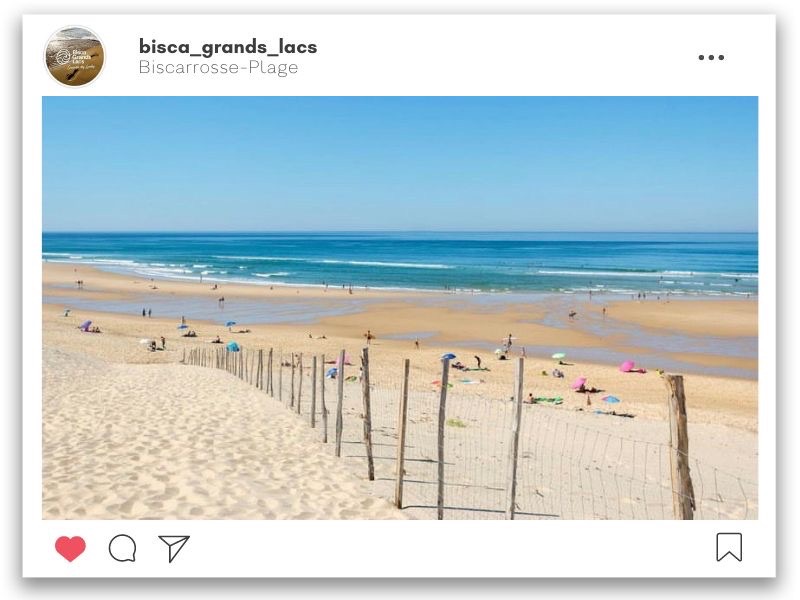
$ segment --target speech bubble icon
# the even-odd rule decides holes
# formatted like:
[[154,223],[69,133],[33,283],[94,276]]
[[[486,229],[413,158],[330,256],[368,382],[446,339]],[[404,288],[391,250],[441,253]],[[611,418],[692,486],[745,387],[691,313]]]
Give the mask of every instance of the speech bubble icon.
[[119,562],[135,562],[136,544],[133,538],[125,534],[120,534],[113,537],[109,543],[109,553],[113,559]]

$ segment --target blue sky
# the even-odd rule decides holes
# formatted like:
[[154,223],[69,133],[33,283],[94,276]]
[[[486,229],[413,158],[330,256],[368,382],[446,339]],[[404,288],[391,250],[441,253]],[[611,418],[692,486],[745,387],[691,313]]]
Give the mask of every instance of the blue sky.
[[644,231],[757,231],[757,98],[715,97],[550,98],[546,97],[335,97],[307,98],[255,97],[49,97],[43,99],[43,227],[45,231],[118,230],[331,230]]

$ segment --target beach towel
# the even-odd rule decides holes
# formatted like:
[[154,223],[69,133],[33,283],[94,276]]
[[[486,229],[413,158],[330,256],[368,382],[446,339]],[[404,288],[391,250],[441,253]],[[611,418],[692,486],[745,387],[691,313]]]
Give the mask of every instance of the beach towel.
[[[436,387],[441,387],[442,383],[440,380],[435,380],[430,383]],[[453,386],[452,382],[447,384],[448,389],[452,388]]]
[[347,382],[356,382],[358,379],[358,377],[354,375],[352,375],[345,378],[346,383]]
[[532,400],[534,404],[541,404],[558,405],[563,403],[563,399],[560,397],[536,397]]
[[604,411],[599,409],[594,411],[594,414],[598,414],[605,415],[615,416],[627,418],[634,418],[635,415],[628,413],[618,413],[614,410],[610,411]]
[[466,379],[461,379],[460,382],[464,384],[479,384],[483,381]]

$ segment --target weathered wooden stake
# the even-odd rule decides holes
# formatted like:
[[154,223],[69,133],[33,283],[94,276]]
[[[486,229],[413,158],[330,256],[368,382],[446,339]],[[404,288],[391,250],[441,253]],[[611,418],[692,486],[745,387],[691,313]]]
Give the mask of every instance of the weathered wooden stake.
[[291,355],[291,380],[290,407],[294,407],[295,399],[295,355],[293,352]]
[[515,512],[516,493],[517,481],[517,466],[519,450],[519,442],[522,408],[524,376],[524,358],[520,357],[517,362],[516,368],[514,413],[512,422],[510,446],[509,467],[507,486],[506,518],[513,520]]
[[405,445],[407,414],[408,388],[410,364],[410,359],[404,359],[404,368],[403,381],[399,406],[398,425],[397,467],[396,472],[395,502],[396,508],[402,508]]
[[450,364],[449,359],[445,358],[441,360],[443,365],[442,371],[438,421],[438,456],[437,499],[437,520],[443,520],[444,516],[444,439],[446,413],[446,402]]
[[279,383],[278,400],[282,405],[283,384],[282,386],[283,372],[283,367],[282,352],[280,352],[278,356],[279,358],[279,362],[278,375]]
[[296,403],[297,415],[301,414],[301,400],[302,396],[303,376],[303,355],[301,352],[298,359],[298,375],[299,379],[298,383],[297,404]]
[[316,412],[317,378],[317,355],[312,355],[311,376],[311,397],[310,420],[310,424],[311,428],[315,428],[316,422]]
[[364,439],[367,458],[367,468],[368,480],[374,481],[374,466],[371,429],[370,383],[369,382],[369,348],[365,346],[362,350],[361,363],[362,361],[362,394],[364,415],[363,417]]
[[325,401],[325,373],[326,369],[325,364],[325,357],[324,353],[321,357],[320,374],[320,389],[321,413],[323,424],[323,443],[328,443],[328,412]]
[[674,518],[682,520],[692,520],[695,507],[695,498],[690,473],[688,447],[689,442],[687,425],[686,402],[682,375],[665,374],[664,379],[669,391],[668,401],[669,407],[670,433],[670,460]]
[[273,379],[273,348],[270,348],[269,352],[268,363],[268,388],[270,396],[274,398]]
[[345,351],[341,349],[339,356],[339,363],[337,371],[337,407],[335,429],[336,443],[335,454],[336,458],[341,456],[341,449],[343,425],[343,419],[344,373]]

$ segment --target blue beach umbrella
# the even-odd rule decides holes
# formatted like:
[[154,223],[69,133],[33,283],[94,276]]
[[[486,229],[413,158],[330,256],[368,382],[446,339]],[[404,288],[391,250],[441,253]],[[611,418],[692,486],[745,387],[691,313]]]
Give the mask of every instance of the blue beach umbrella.
[[325,377],[331,379],[335,378],[338,373],[338,368],[336,367],[332,367],[325,372]]
[[609,395],[602,398],[602,402],[603,401],[610,404],[619,403],[620,399],[614,396]]
[[230,327],[237,324],[235,321],[230,321],[226,322],[225,326]]
[[442,361],[443,360],[446,359],[451,360],[456,358],[456,355],[452,353],[446,353],[441,356]]
[[188,325],[184,324],[179,324],[177,327],[177,329],[181,330],[189,328],[188,327]]
[[227,350],[230,352],[238,352],[240,349],[239,345],[236,342],[232,341],[227,344]]

